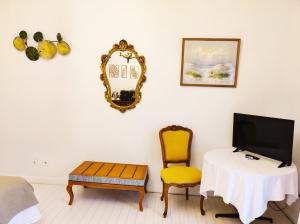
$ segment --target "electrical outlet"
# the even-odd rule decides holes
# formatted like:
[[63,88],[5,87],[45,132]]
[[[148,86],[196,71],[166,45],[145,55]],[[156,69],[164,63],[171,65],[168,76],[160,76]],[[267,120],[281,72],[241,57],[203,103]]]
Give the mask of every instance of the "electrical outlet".
[[41,160],[35,159],[32,161],[33,165],[33,166],[40,167],[44,167],[48,166],[48,161],[44,160]]

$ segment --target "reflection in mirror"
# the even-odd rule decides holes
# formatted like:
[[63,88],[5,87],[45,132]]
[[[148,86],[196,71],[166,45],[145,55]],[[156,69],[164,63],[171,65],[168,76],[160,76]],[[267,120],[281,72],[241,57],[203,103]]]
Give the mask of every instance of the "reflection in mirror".
[[145,74],[146,68],[145,64],[145,60],[143,56],[139,56],[132,45],[128,45],[125,40],[121,40],[118,46],[116,43],[107,55],[102,55],[102,61],[101,68],[102,72],[101,79],[107,89],[105,96],[107,100],[111,105],[113,107],[121,111],[121,112],[125,112],[126,110],[134,108],[141,98],[141,94],[140,90],[144,81],[146,80]]
[[106,74],[108,74],[108,80],[110,84],[111,88],[112,95],[112,99],[114,103],[120,106],[127,106],[133,103],[135,99],[135,90],[141,71],[141,67],[137,59],[133,57],[131,51],[125,51],[123,52],[119,51],[115,51],[112,55],[106,67]]

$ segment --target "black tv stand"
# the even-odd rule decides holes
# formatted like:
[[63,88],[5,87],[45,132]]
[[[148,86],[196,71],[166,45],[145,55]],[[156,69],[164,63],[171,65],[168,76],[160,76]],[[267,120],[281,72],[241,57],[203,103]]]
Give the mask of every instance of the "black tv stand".
[[244,151],[244,150],[240,148],[236,148],[233,152],[237,152]]
[[[217,213],[216,215],[215,213],[215,218],[220,218],[218,217],[227,218],[239,218],[239,214],[237,213]],[[273,223],[273,219],[268,217],[267,217],[262,216],[257,218],[254,220],[258,220],[269,221],[271,223]]]
[[278,168],[282,168],[285,167],[290,166],[290,164],[283,162],[278,166]]

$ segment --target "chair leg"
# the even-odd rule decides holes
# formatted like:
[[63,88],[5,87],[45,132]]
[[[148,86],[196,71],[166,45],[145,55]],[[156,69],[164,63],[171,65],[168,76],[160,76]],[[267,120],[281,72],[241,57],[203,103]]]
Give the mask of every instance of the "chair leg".
[[163,187],[162,192],[162,194],[160,198],[162,202],[164,199],[164,182],[162,182]]
[[165,209],[163,215],[164,218],[166,218],[168,209],[168,192],[170,185],[164,183],[164,188],[163,186],[164,190],[164,195],[165,205]]
[[200,195],[200,209],[202,217],[204,214],[205,216],[205,212],[203,208],[204,196],[202,195]]
[[186,200],[190,199],[189,198],[189,188],[186,188]]

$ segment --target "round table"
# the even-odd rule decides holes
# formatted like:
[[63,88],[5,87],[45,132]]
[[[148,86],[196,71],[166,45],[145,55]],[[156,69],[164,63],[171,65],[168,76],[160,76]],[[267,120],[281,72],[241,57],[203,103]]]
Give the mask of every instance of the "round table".
[[212,191],[215,195],[223,197],[224,202],[228,204],[229,203],[235,206],[239,213],[239,217],[243,223],[247,224],[259,217],[266,211],[268,201],[279,201],[284,200],[287,194],[287,202],[289,206],[298,199],[298,180],[297,167],[293,164],[288,167],[278,168],[279,163],[281,162],[257,155],[255,155],[261,159],[257,160],[252,160],[245,158],[245,154],[254,154],[245,151],[233,153],[234,148],[226,148],[224,149],[217,149],[209,151],[204,155],[204,160],[202,172],[202,177],[200,190],[200,194],[206,197],[208,192]]

